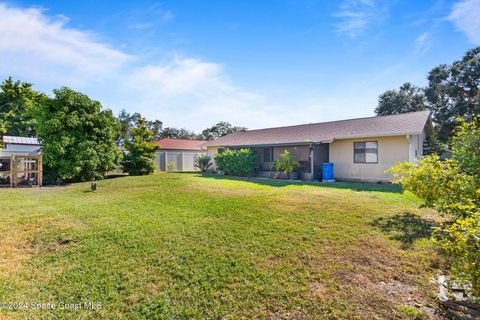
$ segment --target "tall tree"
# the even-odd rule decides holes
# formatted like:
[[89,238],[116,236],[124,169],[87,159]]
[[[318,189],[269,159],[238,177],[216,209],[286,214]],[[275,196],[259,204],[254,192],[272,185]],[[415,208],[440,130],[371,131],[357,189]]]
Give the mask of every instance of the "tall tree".
[[426,95],[429,105],[433,112],[433,119],[438,126],[438,136],[440,140],[446,141],[452,135],[452,131],[457,124],[456,118],[460,117],[467,121],[472,121],[474,117],[480,113],[480,46],[466,52],[464,56],[461,60],[455,62],[451,65],[441,65],[431,70],[428,76],[429,85],[426,91]]
[[125,140],[129,140],[131,139],[131,135],[130,133],[132,128],[133,128],[137,125],[137,121],[141,118],[141,115],[138,113],[129,114],[125,109],[122,109],[118,115],[117,118],[120,125],[120,134],[118,143],[119,145],[123,145]]
[[248,129],[245,127],[236,126],[232,126],[230,123],[222,121],[213,126],[202,131],[202,133],[198,136],[203,140],[213,140],[219,137],[221,137],[234,132],[245,131]]
[[400,86],[399,90],[389,90],[379,96],[378,104],[374,111],[378,115],[385,115],[405,113],[424,110],[426,107],[426,100],[424,90],[408,82],[407,82]]
[[11,76],[0,85],[0,134],[4,134],[18,136],[35,136],[35,121],[33,117],[33,113],[40,103],[42,103],[48,99],[46,95],[38,93],[32,89],[32,84],[30,83],[19,81],[14,81]]
[[170,138],[179,139],[194,140],[198,138],[197,134],[193,132],[183,128],[180,129],[171,127],[168,127],[163,129],[160,135],[160,138]]
[[132,129],[138,127],[140,124],[140,120],[142,121],[142,125],[147,125],[148,129],[152,131],[154,140],[160,139],[163,125],[162,121],[158,120],[148,121],[143,118],[140,113],[129,113],[123,109],[119,113],[117,118],[120,124],[120,136],[118,142],[119,145],[123,145],[126,140],[132,140],[131,131]]
[[163,126],[163,122],[159,120],[155,120],[151,121],[148,120],[147,119],[146,124],[148,128],[152,133],[153,137],[154,140],[158,140],[161,139],[162,132]]
[[86,181],[103,178],[106,173],[114,169],[117,165],[121,155],[116,144],[116,140],[119,135],[119,126],[110,109],[102,109],[101,103],[92,100],[87,96],[65,87],[64,88],[53,90],[55,97],[39,107],[36,113],[37,127],[37,133],[43,144],[42,150],[47,179],[51,181]]
[[154,141],[154,132],[148,128],[146,121],[141,117],[138,122],[138,126],[131,130],[132,140],[125,140],[125,145],[128,151],[128,152],[124,157],[122,164],[124,171],[132,175],[147,175],[153,173],[155,169],[154,156],[155,158],[155,152],[159,147]]

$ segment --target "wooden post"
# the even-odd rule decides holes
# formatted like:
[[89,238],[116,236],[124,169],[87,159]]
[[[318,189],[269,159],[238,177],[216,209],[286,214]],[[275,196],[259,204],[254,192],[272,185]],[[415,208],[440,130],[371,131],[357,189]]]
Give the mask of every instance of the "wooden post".
[[16,185],[16,169],[17,165],[16,162],[16,158],[15,156],[11,156],[11,187],[15,187]]
[[39,156],[38,159],[38,168],[37,166],[38,172],[38,185],[40,188],[43,184],[43,160],[42,156]]

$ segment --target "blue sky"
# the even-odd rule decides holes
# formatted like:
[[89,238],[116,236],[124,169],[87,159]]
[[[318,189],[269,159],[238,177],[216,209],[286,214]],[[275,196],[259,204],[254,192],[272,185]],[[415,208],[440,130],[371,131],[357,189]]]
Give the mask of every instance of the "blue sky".
[[162,120],[165,126],[183,127],[198,131],[221,120],[253,128],[323,121],[372,115],[379,94],[408,81],[423,86],[426,82],[426,74],[434,66],[459,59],[467,49],[480,45],[480,0],[446,1],[391,1],[369,0],[316,1],[312,0],[272,1],[86,1],[0,1],[0,73],[1,78],[9,76],[34,83],[36,89],[47,92],[64,85],[85,93],[117,112],[123,108],[131,112],[137,111],[148,117]]

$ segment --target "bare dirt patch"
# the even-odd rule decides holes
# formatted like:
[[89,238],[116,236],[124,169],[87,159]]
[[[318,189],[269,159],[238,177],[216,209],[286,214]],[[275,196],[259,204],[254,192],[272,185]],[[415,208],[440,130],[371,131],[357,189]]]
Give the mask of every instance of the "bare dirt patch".
[[29,242],[29,238],[33,235],[38,228],[34,225],[28,224],[30,225],[23,225],[19,228],[3,231],[1,232],[0,243],[0,278],[5,278],[19,272],[23,263],[32,257],[34,251]]

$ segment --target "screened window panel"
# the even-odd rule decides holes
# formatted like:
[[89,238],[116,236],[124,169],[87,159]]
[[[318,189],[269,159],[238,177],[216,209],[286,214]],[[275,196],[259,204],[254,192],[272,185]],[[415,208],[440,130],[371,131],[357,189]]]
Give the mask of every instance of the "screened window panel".
[[272,148],[265,148],[263,151],[263,156],[264,162],[272,162],[273,158],[272,160]]
[[0,159],[0,172],[3,171],[10,171],[10,159]]

